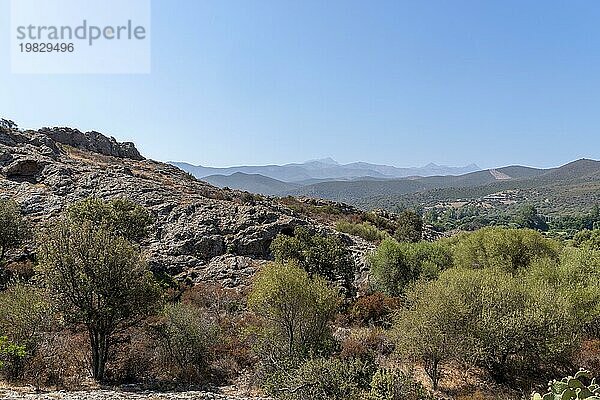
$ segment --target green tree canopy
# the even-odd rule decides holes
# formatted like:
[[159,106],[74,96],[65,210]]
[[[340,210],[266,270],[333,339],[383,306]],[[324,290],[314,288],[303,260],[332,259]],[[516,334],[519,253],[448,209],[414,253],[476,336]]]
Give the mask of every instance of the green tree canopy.
[[105,367],[116,335],[137,322],[151,311],[159,298],[157,287],[140,254],[126,239],[103,227],[99,227],[89,222],[77,223],[67,219],[62,219],[55,222],[40,235],[38,243],[41,275],[45,284],[57,298],[57,302],[68,321],[84,324],[87,328],[92,351],[93,375],[95,379],[102,380],[105,375]]
[[452,266],[452,259],[450,249],[443,242],[426,242],[412,243],[406,242],[400,243],[393,239],[388,238],[383,241],[369,258],[369,263],[371,267],[373,289],[379,290],[391,296],[402,296],[405,286],[421,277],[430,278],[436,277],[441,271]]
[[542,258],[558,259],[560,244],[550,239],[546,239],[543,235],[536,231],[528,229],[510,229],[509,228],[484,228],[474,232],[462,234],[450,240],[453,245],[453,253],[455,265],[470,268],[479,268],[496,267],[511,272],[525,268],[537,259]]
[[311,278],[306,271],[292,262],[282,263],[273,263],[264,267],[258,272],[248,298],[248,306],[259,318],[261,322],[257,330],[258,336],[257,349],[264,363],[270,364],[273,360],[290,359],[300,359],[311,354],[321,353],[326,350],[331,340],[330,322],[336,314],[340,301],[337,290],[329,286],[326,280],[317,275]]
[[341,239],[335,236],[326,236],[314,233],[304,227],[296,227],[293,237],[280,234],[272,241],[271,250],[277,262],[284,263],[292,261],[308,272],[311,277],[317,274],[331,281],[342,280],[346,289],[351,290],[355,266],[350,252]]
[[106,201],[93,197],[79,201],[70,206],[68,212],[69,218],[75,222],[82,223],[86,221],[97,227],[107,229],[123,237],[132,242],[140,242],[148,233],[149,227],[155,221],[147,209],[125,198],[119,198]]
[[527,204],[522,206],[517,215],[515,221],[520,227],[542,231],[546,231],[549,229],[548,225],[542,216],[538,212],[538,211],[532,204]]
[[437,280],[418,284],[407,293],[407,308],[400,313],[395,327],[398,340],[398,350],[404,355],[422,362],[435,385],[439,377],[439,367],[446,361],[453,360],[468,365],[482,367],[498,382],[505,382],[522,374],[537,373],[542,369],[560,365],[577,343],[578,322],[570,299],[555,290],[556,286],[523,276],[519,276],[496,269],[474,269],[453,268],[443,272]]
[[420,215],[414,211],[410,210],[403,210],[397,218],[397,228],[394,234],[395,239],[400,242],[417,242],[422,239],[423,225],[423,221]]
[[12,200],[0,199],[0,265],[1,267],[7,251],[22,243],[29,233],[28,225],[22,216],[20,208],[18,204]]

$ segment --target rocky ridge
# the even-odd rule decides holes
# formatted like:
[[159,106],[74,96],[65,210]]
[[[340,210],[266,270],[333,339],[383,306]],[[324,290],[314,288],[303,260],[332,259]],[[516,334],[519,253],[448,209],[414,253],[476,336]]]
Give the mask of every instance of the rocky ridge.
[[150,236],[143,244],[150,268],[196,282],[218,282],[227,287],[243,287],[260,265],[270,258],[269,247],[272,240],[279,233],[291,234],[297,225],[310,226],[318,231],[341,236],[353,250],[357,264],[357,283],[364,281],[366,269],[363,256],[372,247],[361,239],[338,233],[329,227],[298,214],[271,199],[239,191],[216,188],[171,165],[143,158],[132,143],[120,143],[97,132],[83,132],[67,128],[43,128],[39,130],[20,130],[9,121],[3,120],[0,126],[0,196],[12,198],[21,204],[24,213],[35,223],[41,223],[61,213],[69,204],[89,196],[107,199],[119,197],[126,197],[148,208],[157,219]]

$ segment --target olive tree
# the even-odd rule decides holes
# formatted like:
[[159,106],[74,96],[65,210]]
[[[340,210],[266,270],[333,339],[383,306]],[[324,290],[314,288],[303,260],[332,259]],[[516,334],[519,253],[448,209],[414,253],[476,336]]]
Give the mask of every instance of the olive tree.
[[40,271],[45,284],[56,297],[65,317],[69,321],[85,325],[89,335],[94,379],[101,380],[105,377],[105,369],[114,340],[119,333],[136,323],[152,310],[159,296],[153,280],[139,251],[123,237],[104,227],[95,225],[88,221],[75,222],[65,218],[57,221],[40,235],[39,246]]

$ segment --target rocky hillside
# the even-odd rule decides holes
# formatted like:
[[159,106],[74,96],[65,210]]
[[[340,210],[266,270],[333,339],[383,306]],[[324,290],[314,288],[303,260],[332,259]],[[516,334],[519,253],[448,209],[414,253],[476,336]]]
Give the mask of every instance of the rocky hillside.
[[[0,124],[0,196],[13,198],[22,205],[24,213],[35,223],[41,223],[61,213],[69,204],[89,196],[104,198],[126,197],[148,208],[157,217],[151,236],[143,243],[150,267],[156,271],[163,271],[179,278],[195,281],[217,281],[229,287],[244,285],[260,263],[270,258],[269,247],[272,240],[278,233],[291,233],[296,226],[309,225],[319,231],[341,235],[330,228],[269,199],[243,192],[216,188],[171,165],[143,158],[132,143],[120,143],[97,132],[83,132],[67,128],[45,128],[35,131],[23,131],[7,121]],[[364,270],[363,255],[370,246],[358,239],[343,234],[344,240],[353,248],[360,270]],[[357,278],[362,274],[357,270]]]

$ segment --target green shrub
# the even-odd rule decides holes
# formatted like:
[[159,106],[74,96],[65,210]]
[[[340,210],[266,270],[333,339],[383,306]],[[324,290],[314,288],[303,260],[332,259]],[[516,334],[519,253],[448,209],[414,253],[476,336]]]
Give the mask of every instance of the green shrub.
[[125,198],[119,198],[106,201],[95,197],[91,197],[72,204],[69,208],[68,213],[70,219],[76,223],[81,223],[88,222],[98,228],[107,229],[133,242],[138,242],[147,236],[150,225],[155,221],[147,209]]
[[271,367],[277,367],[273,361],[284,359],[301,359],[311,354],[327,353],[332,341],[329,324],[335,315],[340,301],[337,290],[329,286],[323,278],[317,276],[310,278],[306,271],[292,263],[279,264],[271,263],[258,272],[248,298],[249,308],[258,316],[260,323],[256,328],[257,339],[256,350],[263,362]]
[[401,312],[395,326],[399,353],[422,363],[436,387],[441,365],[450,360],[459,361],[466,365],[483,367],[496,382],[505,382],[525,374],[538,373],[542,368],[549,369],[560,366],[578,344],[578,323],[569,299],[542,282],[537,282],[492,269],[477,270],[461,269],[451,269],[442,273],[438,280],[418,284],[407,293],[407,308]]
[[422,239],[423,221],[420,215],[413,211],[405,210],[397,217],[397,228],[394,234],[394,238],[400,242],[418,242]]
[[25,357],[26,351],[24,347],[10,342],[6,336],[0,336],[0,369],[4,368],[6,360],[14,361],[14,359],[19,358]]
[[534,263],[526,275],[532,286],[542,285],[552,287],[552,291],[558,296],[567,298],[573,308],[573,316],[578,321],[580,333],[600,339],[600,251],[591,250],[587,248],[565,248],[562,252],[559,260],[542,259]]
[[385,232],[381,231],[370,223],[369,222],[357,223],[353,223],[345,220],[341,220],[336,223],[336,229],[341,232],[360,237],[370,242],[374,243],[379,242],[388,236]]
[[200,381],[204,376],[213,358],[212,349],[218,341],[219,331],[218,326],[211,317],[196,307],[185,304],[169,304],[164,307],[161,321],[152,328],[153,332],[163,356],[164,364],[167,368],[173,366],[176,377],[192,382]]
[[484,228],[474,232],[463,234],[453,240],[453,253],[456,266],[471,268],[478,268],[497,267],[509,272],[515,272],[528,266],[537,259],[542,258],[558,259],[560,245],[552,240],[544,238],[539,232],[528,229]]
[[373,376],[370,386],[369,400],[433,400],[433,398],[421,384],[414,381],[407,375],[396,369],[379,369]]
[[333,358],[315,358],[307,360],[298,367],[289,370],[281,369],[267,377],[264,384],[264,388],[269,394],[278,399],[291,400],[360,400],[364,398],[376,366],[372,362],[358,359],[344,360]]
[[443,270],[452,266],[452,258],[449,249],[441,242],[400,243],[393,239],[385,239],[378,247],[376,251],[369,257],[369,263],[371,267],[372,281],[373,288],[392,296],[398,296],[402,295],[406,286],[422,277],[432,279]]
[[331,281],[343,280],[346,290],[351,290],[354,274],[354,262],[350,252],[338,237],[316,234],[303,227],[296,227],[293,237],[280,234],[272,241],[271,250],[277,262],[281,263],[292,261],[305,270],[312,276],[317,274]]
[[47,294],[41,290],[29,285],[17,284],[0,293],[0,332],[3,332],[11,343],[16,343],[23,349],[23,353],[13,354],[14,357],[6,359],[5,367],[8,377],[12,379],[21,378],[27,363],[35,357],[42,344],[45,333],[51,329],[54,317],[52,308],[47,299]]
[[587,248],[591,250],[600,250],[600,229],[595,229],[593,230],[584,230],[579,232],[575,235],[573,239],[573,243],[575,247]]

